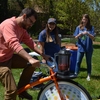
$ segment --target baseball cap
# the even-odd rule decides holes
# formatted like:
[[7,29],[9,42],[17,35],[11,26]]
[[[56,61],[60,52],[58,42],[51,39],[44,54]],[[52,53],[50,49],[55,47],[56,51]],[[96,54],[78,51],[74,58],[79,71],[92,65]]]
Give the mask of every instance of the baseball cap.
[[56,19],[54,18],[49,18],[48,20],[48,24],[51,23],[55,23],[56,25]]

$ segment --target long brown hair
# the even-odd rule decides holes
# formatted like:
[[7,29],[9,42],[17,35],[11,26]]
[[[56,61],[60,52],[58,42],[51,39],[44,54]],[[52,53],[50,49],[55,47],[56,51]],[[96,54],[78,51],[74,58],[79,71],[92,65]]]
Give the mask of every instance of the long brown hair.
[[[53,41],[50,35],[50,31],[48,27],[48,24],[46,24],[46,42],[52,42]],[[59,41],[58,40],[58,30],[57,26],[56,26],[53,31],[54,31],[55,35],[55,41],[57,45]]]
[[[85,27],[88,29],[86,30],[91,30],[92,26],[90,22],[90,19],[88,14],[85,14],[81,17],[83,18],[84,16],[87,20],[88,18],[88,21]],[[80,26],[79,24],[80,29],[83,29],[84,28],[82,20],[80,22]]]

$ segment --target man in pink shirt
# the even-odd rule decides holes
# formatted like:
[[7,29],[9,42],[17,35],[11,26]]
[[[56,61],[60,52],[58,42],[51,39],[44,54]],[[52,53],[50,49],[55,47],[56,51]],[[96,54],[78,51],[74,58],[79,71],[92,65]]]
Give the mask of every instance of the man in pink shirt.
[[[30,82],[30,79],[35,69],[35,67],[39,67],[40,65],[39,61],[31,57],[24,49],[21,45],[20,43],[22,42],[24,43],[30,48],[41,55],[42,56],[47,60],[49,59],[49,56],[43,54],[43,52],[38,49],[32,39],[28,34],[26,30],[32,26],[35,22],[37,18],[36,12],[32,9],[30,8],[26,8],[22,10],[22,11],[18,17],[14,17],[7,19],[0,24],[0,80],[5,88],[5,100],[16,100],[16,92],[18,87],[18,89],[24,86]],[[11,71],[11,68],[24,68],[24,69],[21,76],[17,87]],[[32,96],[30,95],[25,91],[20,94],[19,97],[29,99],[27,100],[32,100]],[[27,62],[28,62],[32,65],[31,66],[27,66]]]

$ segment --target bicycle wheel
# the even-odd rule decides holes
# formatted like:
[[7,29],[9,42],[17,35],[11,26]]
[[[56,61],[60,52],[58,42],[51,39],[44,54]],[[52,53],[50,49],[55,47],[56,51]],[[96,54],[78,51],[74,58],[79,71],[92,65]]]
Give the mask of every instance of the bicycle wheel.
[[[92,100],[91,96],[89,94],[85,88],[76,82],[75,82],[71,80],[66,80],[68,81],[62,80],[60,80],[58,81],[59,87],[65,99],[66,100]],[[54,82],[51,82],[45,86],[39,93],[38,98],[37,100],[60,100],[59,96],[56,89]]]

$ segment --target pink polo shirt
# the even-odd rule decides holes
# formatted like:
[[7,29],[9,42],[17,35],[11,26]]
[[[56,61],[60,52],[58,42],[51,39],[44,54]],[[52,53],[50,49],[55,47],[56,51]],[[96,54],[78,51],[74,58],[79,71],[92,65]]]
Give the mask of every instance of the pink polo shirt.
[[0,24],[0,62],[3,62],[8,60],[12,57],[14,52],[18,53],[19,51],[23,49],[23,48],[20,43],[22,42],[29,46],[31,49],[34,49],[35,44],[32,39],[29,35],[26,30],[18,26],[15,19],[17,18],[13,17],[8,19],[7,19]]

